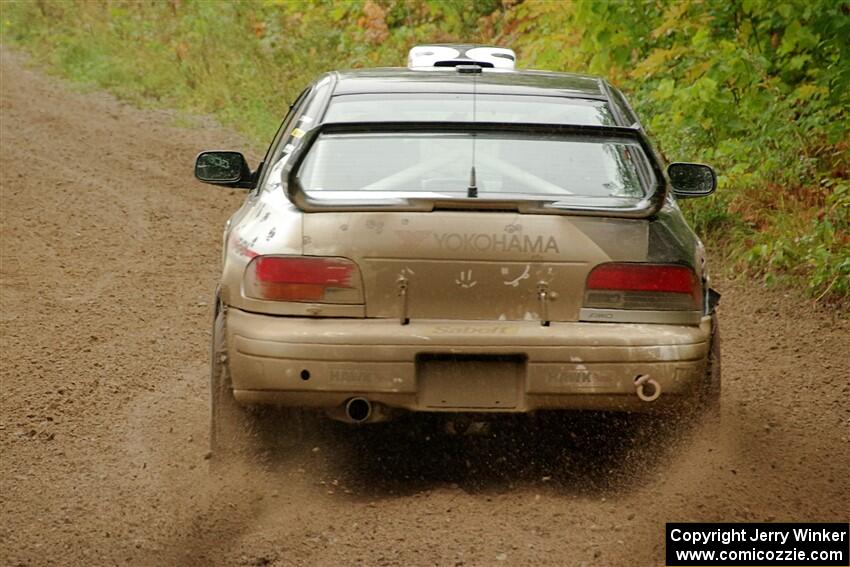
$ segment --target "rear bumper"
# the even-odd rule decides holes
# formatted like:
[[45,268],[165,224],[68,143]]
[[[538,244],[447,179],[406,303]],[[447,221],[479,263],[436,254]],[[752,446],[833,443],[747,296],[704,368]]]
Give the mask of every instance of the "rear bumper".
[[[331,409],[341,407],[351,396],[362,396],[388,407],[417,411],[525,412],[543,409],[645,410],[666,406],[696,394],[697,385],[703,380],[710,335],[710,317],[704,317],[699,326],[570,322],[543,327],[537,322],[415,321],[403,326],[395,319],[322,319],[260,315],[229,308],[226,319],[228,360],[236,400],[245,404],[274,404]],[[634,384],[635,377],[648,374],[661,385],[662,395],[653,403],[639,401]],[[466,363],[454,378],[435,377],[434,368],[446,369],[445,360],[453,355],[467,361],[474,356],[490,361],[477,367]],[[510,377],[493,365],[496,356],[511,360]],[[444,362],[442,366],[426,366],[435,356]]]

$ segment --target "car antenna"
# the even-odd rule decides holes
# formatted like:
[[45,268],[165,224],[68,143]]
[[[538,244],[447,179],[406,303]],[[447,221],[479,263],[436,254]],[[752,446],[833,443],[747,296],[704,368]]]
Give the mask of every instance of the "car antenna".
[[[478,198],[478,189],[476,179],[475,159],[476,151],[476,133],[472,132],[472,160],[470,172],[469,185],[467,189],[467,198]],[[473,124],[476,124],[477,80],[476,75],[482,73],[482,67],[478,65],[458,65],[456,70],[460,73],[468,73],[473,74]]]

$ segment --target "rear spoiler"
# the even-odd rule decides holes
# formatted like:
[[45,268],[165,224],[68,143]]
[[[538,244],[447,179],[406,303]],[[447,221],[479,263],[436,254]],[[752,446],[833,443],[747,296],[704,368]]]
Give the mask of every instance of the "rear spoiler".
[[[402,211],[427,212],[437,209],[490,210],[512,210],[521,213],[645,218],[655,215],[664,205],[668,181],[659,157],[643,131],[636,127],[592,125],[576,125],[482,122],[346,122],[342,123],[324,123],[304,133],[300,139],[291,141],[296,145],[281,173],[285,194],[298,209],[308,212]],[[414,198],[391,198],[376,200],[329,200],[312,198],[303,190],[297,174],[312,145],[323,134],[377,133],[409,133],[413,132],[434,133],[460,132],[465,133],[504,133],[533,134],[555,136],[574,135],[591,136],[604,139],[637,141],[646,156],[656,181],[647,196],[634,205],[626,207],[600,207],[568,205],[552,199],[511,199],[464,198],[438,199],[432,197]]]

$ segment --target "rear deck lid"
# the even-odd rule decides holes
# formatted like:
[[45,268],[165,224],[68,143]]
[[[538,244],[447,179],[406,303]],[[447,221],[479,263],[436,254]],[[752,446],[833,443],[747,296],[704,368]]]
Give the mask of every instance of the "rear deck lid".
[[[513,213],[456,211],[434,211],[429,213],[373,212],[333,212],[303,215],[304,255],[348,257],[359,265],[363,280],[367,316],[389,318],[479,320],[534,320],[573,321],[578,319],[587,275],[595,265],[615,259],[622,261],[642,261],[646,255],[647,229],[644,221],[597,218],[574,218],[557,215],[521,215]],[[550,294],[545,305],[541,301],[541,288]],[[406,288],[406,298],[400,294],[402,285]]]

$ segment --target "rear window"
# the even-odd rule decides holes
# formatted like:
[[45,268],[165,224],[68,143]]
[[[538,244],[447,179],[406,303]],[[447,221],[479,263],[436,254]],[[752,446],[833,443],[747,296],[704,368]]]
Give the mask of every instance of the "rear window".
[[[471,94],[457,93],[382,93],[370,94],[338,95],[333,97],[323,122],[440,121],[473,122],[473,99]],[[476,94],[475,120],[481,122],[590,125],[616,125],[607,103],[599,100],[549,96]]]
[[298,177],[303,190],[314,199],[366,199],[404,197],[466,198],[474,162],[479,198],[509,198],[580,201],[591,205],[630,206],[645,196],[653,180],[647,160],[640,146],[632,140],[591,136],[560,135],[534,136],[517,133],[420,132],[400,133],[375,132],[351,134],[323,134],[314,143],[299,170]]

